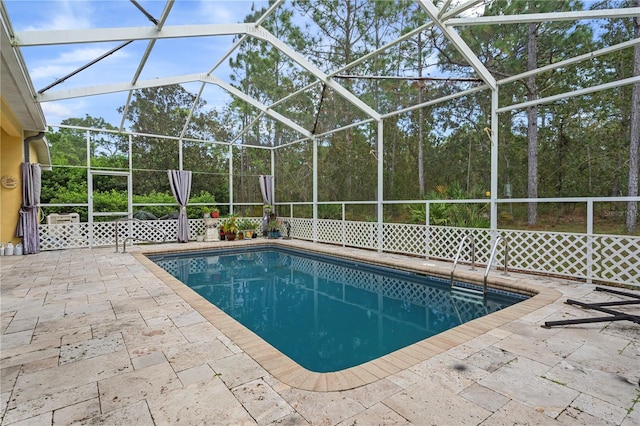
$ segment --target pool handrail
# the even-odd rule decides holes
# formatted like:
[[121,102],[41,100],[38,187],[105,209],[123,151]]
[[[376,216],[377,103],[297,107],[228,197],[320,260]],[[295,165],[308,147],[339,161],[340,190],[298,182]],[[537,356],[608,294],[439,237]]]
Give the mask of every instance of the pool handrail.
[[501,241],[504,243],[504,271],[502,275],[508,276],[508,261],[509,257],[508,242],[508,238],[498,235],[493,245],[491,252],[485,271],[483,281],[483,287],[485,294],[487,287],[487,278],[497,251],[498,245]]
[[115,224],[115,252],[118,253],[118,225],[120,221],[132,222],[134,221],[142,224],[149,228],[150,228],[159,232],[163,235],[162,241],[151,240],[147,239],[139,238],[131,236],[126,237],[123,242],[123,249],[122,253],[126,253],[126,246],[127,240],[133,240],[149,242],[155,243],[162,242],[162,243],[166,242],[167,234],[163,229],[154,226],[149,224],[142,220],[136,218],[126,217],[116,219]]
[[471,234],[467,234],[462,240],[460,244],[451,269],[450,274],[450,287],[454,288],[454,272],[456,268],[462,250],[467,240],[470,242],[471,248],[471,252],[472,262],[470,270],[475,270],[475,242],[473,237]]

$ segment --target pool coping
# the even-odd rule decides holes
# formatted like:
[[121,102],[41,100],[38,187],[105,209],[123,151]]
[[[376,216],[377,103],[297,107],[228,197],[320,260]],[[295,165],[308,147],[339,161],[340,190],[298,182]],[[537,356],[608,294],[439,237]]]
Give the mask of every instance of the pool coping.
[[[394,254],[374,252],[308,242],[300,240],[278,240],[256,239],[229,243],[191,244],[187,247],[173,245],[171,246],[141,247],[140,251],[131,252],[132,256],[226,336],[274,377],[286,385],[299,389],[320,392],[342,391],[366,385],[390,376],[415,365],[552,303],[561,297],[561,293],[554,289],[537,285],[528,279],[490,275],[488,279],[488,287],[530,295],[528,299],[501,310],[458,326],[363,364],[335,372],[325,373],[312,372],[302,367],[261,338],[150,260],[147,256],[183,252],[198,252],[264,245],[273,245],[298,249],[313,253],[324,254],[448,278],[451,269],[431,263],[423,258],[419,266],[414,258]],[[460,267],[455,274],[455,278],[474,283],[482,283],[483,274]]]

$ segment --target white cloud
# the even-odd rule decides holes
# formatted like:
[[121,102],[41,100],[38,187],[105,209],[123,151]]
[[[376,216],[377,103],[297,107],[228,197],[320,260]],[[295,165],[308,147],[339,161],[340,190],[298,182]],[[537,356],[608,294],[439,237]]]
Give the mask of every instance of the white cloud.
[[269,7],[268,1],[260,0],[249,1],[243,0],[217,1],[209,0],[200,0],[197,10],[199,15],[209,23],[218,23],[223,24],[244,22],[244,20],[248,14],[252,13],[251,9],[253,5],[254,10],[258,10]]
[[225,23],[236,22],[234,11],[230,7],[224,7],[229,5],[221,2],[207,0],[199,1],[199,8],[201,16],[209,18],[214,18],[210,21],[213,23]]
[[[102,47],[86,47],[82,48],[78,48],[70,51],[63,52],[57,59],[53,60],[58,63],[85,63],[95,59],[108,51],[110,48]],[[123,59],[129,56],[126,52],[118,51],[108,56],[111,58]]]
[[[81,66],[95,59],[109,50],[104,47],[80,47],[70,50],[65,50],[59,53],[57,56],[38,61],[40,65],[35,65],[30,71],[31,78],[34,82],[43,79],[48,81],[52,81],[65,75],[77,69]],[[102,60],[107,61],[115,61],[129,57],[130,55],[123,51],[119,51]]]
[[67,74],[76,68],[68,64],[67,66],[61,65],[56,65],[48,63],[42,66],[35,67],[30,71],[30,75],[33,81],[38,81],[41,79],[51,80],[62,76]]
[[91,20],[92,8],[88,2],[75,0],[64,0],[66,1],[46,2],[41,3],[50,7],[40,11],[41,16],[46,16],[47,19],[42,19],[38,20],[33,24],[22,30],[54,30],[92,28]]
[[70,117],[84,117],[84,113],[81,111],[85,110],[85,102],[77,100],[72,103],[68,102],[64,104],[60,103],[45,103],[41,104],[48,123],[59,124],[61,121]]

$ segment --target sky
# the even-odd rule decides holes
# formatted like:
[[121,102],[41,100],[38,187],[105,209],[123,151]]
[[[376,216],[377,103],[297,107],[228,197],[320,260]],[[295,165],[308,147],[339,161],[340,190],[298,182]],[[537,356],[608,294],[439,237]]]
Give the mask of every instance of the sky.
[[[79,0],[4,0],[14,31],[81,29],[152,26],[152,22],[128,0],[83,1]],[[205,73],[224,55],[233,41],[232,36],[157,41],[139,80],[144,80],[174,75]],[[72,44],[68,45],[26,47],[20,48],[36,91],[41,89],[81,67],[120,44],[115,43]],[[49,90],[51,92],[61,89],[112,83],[130,83],[147,46],[147,40],[134,42]],[[258,7],[264,6],[267,2],[236,0],[177,0],[165,25],[234,23],[242,22],[254,3]],[[116,109],[127,102],[127,92],[42,103],[42,107],[49,125],[58,124],[65,118],[90,116],[103,118],[112,125],[119,126],[121,118]],[[210,106],[223,105],[229,98],[227,94],[216,86],[207,85],[205,96]],[[138,0],[139,4],[156,19],[160,18],[166,2],[162,0]],[[227,82],[230,70],[226,61],[213,74]],[[200,83],[184,85],[187,90],[196,93],[200,90]],[[194,50],[201,54],[193,55]]]

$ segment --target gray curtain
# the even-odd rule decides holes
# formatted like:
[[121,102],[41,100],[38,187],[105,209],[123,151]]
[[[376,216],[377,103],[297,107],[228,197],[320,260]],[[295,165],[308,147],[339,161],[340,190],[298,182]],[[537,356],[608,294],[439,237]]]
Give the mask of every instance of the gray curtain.
[[186,206],[190,196],[191,183],[192,179],[192,171],[176,170],[168,170],[168,175],[171,188],[174,197],[180,206],[179,213],[177,231],[177,242],[188,242],[189,238],[189,229],[188,220],[186,212]]
[[273,184],[273,175],[259,175],[260,186],[262,194],[264,204],[273,205],[274,201],[273,196],[274,191]]
[[37,212],[41,191],[41,168],[40,164],[21,163],[22,187],[22,196],[23,202],[19,214],[19,219],[16,231],[16,236],[23,238],[23,254],[34,254],[40,252],[39,230]]
[[[272,206],[272,212],[275,212],[275,207],[273,206],[274,200],[273,175],[259,175],[259,179],[260,187],[263,199],[263,204]],[[262,227],[263,235],[265,235],[267,230],[267,225],[269,218],[267,213],[263,209]]]

